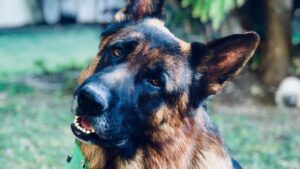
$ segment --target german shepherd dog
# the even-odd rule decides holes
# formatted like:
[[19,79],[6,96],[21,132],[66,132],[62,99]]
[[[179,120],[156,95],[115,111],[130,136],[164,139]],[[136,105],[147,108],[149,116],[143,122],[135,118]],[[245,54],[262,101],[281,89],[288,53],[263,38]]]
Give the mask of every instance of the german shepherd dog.
[[179,39],[170,32],[164,25],[164,0],[128,0],[125,9],[118,13],[116,21],[107,27],[102,34],[102,38],[97,56],[87,68],[81,74],[79,80],[80,85],[74,94],[74,107],[75,119],[71,127],[74,134],[80,142],[81,151],[89,162],[89,169],[236,169],[240,166],[231,158],[224,145],[216,126],[210,119],[206,111],[205,101],[207,97],[219,91],[225,83],[243,67],[251,57],[256,49],[259,42],[259,36],[253,32],[233,35],[207,43],[194,42],[189,43]]

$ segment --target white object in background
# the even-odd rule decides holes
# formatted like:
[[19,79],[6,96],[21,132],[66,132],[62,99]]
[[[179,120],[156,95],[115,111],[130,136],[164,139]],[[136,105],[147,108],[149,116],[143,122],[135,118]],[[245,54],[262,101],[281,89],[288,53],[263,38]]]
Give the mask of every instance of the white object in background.
[[96,12],[96,21],[100,23],[109,23],[113,21],[114,20],[114,16],[118,11],[121,8],[125,6],[125,5],[124,1],[120,0],[109,0],[111,1],[103,0],[99,0],[97,1]]
[[287,77],[281,82],[275,94],[275,101],[278,106],[283,107],[296,107],[300,108],[300,79],[296,77]]
[[61,0],[61,14],[62,16],[76,18],[77,12],[77,5],[78,1],[74,0]]
[[94,23],[96,19],[96,0],[78,0],[77,3],[77,17],[76,19],[78,23]]
[[23,26],[25,25],[32,24],[35,22],[34,17],[29,5],[28,1],[22,0],[0,0],[0,28],[6,28]]
[[55,24],[59,22],[60,18],[60,5],[59,0],[44,0],[42,1],[43,9],[43,13],[44,19],[47,24]]

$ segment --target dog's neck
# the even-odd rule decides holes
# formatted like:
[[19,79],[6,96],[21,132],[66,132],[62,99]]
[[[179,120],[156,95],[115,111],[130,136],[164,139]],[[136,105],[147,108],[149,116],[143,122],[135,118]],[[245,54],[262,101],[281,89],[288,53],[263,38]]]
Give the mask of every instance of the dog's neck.
[[[194,121],[193,127],[197,129],[191,132],[188,137],[183,134],[179,134],[167,143],[161,145],[159,148],[151,146],[147,146],[137,149],[132,158],[126,159],[119,156],[111,156],[111,152],[95,145],[81,144],[81,149],[85,157],[89,162],[89,169],[107,169],[111,168],[118,169],[150,169],[154,168],[167,169],[226,169],[233,169],[231,159],[228,155],[223,145],[216,127],[210,120],[206,112],[202,110],[202,112],[197,112],[201,117],[192,118],[200,121]],[[205,122],[199,120],[204,118]],[[210,124],[205,126],[201,124]]]

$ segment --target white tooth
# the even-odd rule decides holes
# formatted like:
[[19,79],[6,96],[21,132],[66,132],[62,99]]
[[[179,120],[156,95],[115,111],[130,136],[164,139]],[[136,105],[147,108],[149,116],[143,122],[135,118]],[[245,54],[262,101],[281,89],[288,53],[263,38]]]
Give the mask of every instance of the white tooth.
[[93,133],[96,131],[93,129],[90,131]]
[[83,129],[83,130],[86,134],[86,129],[84,128]]
[[90,134],[90,131],[86,131],[87,134]]
[[78,119],[79,117],[80,116],[75,116],[75,119]]

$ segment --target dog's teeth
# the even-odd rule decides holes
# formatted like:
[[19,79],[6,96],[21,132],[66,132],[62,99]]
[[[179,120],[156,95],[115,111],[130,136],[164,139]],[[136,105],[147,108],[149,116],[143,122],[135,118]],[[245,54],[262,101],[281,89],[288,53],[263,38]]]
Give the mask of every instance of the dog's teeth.
[[90,130],[92,131],[90,132],[95,133],[95,130],[93,129]]
[[87,134],[90,134],[90,131],[86,131]]
[[80,116],[75,116],[75,119],[78,119],[79,117]]

